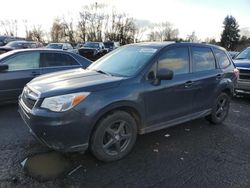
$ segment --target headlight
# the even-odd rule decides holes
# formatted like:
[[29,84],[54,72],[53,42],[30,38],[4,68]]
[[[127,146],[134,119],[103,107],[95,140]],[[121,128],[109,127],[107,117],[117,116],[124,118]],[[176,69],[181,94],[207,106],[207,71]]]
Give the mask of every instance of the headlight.
[[45,108],[55,112],[63,112],[68,110],[79,104],[82,101],[91,93],[88,92],[80,92],[82,93],[77,93],[62,95],[53,97],[45,98],[42,104],[41,105],[42,108]]

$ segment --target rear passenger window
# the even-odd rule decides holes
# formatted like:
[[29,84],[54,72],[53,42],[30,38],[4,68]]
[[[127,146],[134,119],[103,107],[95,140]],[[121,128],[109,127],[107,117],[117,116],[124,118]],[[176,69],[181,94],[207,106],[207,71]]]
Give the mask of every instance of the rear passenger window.
[[70,56],[65,54],[59,53],[41,53],[40,60],[41,67],[50,67],[65,66],[80,65]]
[[158,69],[161,68],[165,68],[169,69],[173,71],[175,75],[188,73],[189,71],[189,57],[188,48],[186,47],[180,47],[176,48],[167,50],[160,55],[158,62]]
[[202,71],[211,70],[215,69],[215,59],[213,54],[210,48],[202,47],[192,47],[193,63],[193,71],[196,72]]
[[223,69],[229,66],[230,64],[230,62],[227,56],[224,51],[218,49],[214,49],[215,56],[217,60],[220,67],[220,68],[224,68]]

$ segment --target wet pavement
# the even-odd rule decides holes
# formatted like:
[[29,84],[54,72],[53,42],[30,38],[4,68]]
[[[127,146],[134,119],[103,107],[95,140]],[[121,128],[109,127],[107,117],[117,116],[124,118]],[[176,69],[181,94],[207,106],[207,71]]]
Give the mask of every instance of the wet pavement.
[[250,97],[247,98],[234,98],[231,107],[229,116],[223,124],[218,126],[214,126],[210,124],[204,119],[200,119],[138,137],[134,150],[125,158],[119,161],[110,163],[104,163],[97,160],[89,153],[83,154],[74,153],[66,154],[59,153],[52,151],[38,143],[31,135],[19,116],[16,105],[0,106],[0,187],[216,187],[220,188],[225,187],[250,187]]

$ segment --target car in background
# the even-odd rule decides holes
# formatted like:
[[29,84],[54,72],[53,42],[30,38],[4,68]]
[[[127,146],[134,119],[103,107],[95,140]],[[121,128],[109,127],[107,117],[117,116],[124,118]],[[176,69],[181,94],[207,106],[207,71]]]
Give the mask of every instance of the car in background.
[[12,36],[0,36],[0,46],[4,46],[5,45],[9,42],[16,40],[16,38]]
[[239,71],[239,75],[238,84],[236,88],[236,93],[241,93],[250,94],[250,47],[248,47],[238,54],[233,60],[235,65]]
[[70,152],[78,151],[82,152],[88,148],[97,159],[107,162],[121,159],[131,151],[135,143],[138,134],[144,134],[199,118],[204,117],[214,124],[221,124],[228,115],[231,97],[234,92],[234,87],[237,80],[234,64],[225,49],[217,46],[192,43],[164,43],[141,43],[123,46],[109,53],[89,66],[86,70],[71,70],[54,73],[49,76],[45,75],[34,79],[26,85],[19,100],[19,111],[30,132],[39,140],[49,147],[56,150]]
[[234,59],[239,53],[240,52],[234,51],[228,51],[228,52],[232,59]]
[[21,49],[34,48],[38,48],[42,46],[42,44],[37,42],[31,41],[12,41],[10,42],[4,46],[1,46],[0,49],[0,54],[7,53],[5,52],[11,51],[17,49]]
[[107,41],[103,43],[105,44],[104,45],[107,50],[108,48],[108,52],[109,52],[119,47],[120,47],[120,43],[119,42]]
[[0,104],[5,102],[12,101],[16,101],[21,93],[24,86],[27,83],[35,77],[44,74],[68,69],[79,68],[85,68],[92,63],[91,61],[76,54],[69,52],[57,50],[43,49],[28,49],[24,50],[17,50],[8,52],[0,55]]
[[86,42],[83,46],[83,47],[78,49],[78,51],[79,55],[80,55],[89,59],[93,61],[97,60],[98,59],[107,53],[107,50],[106,50],[104,45],[103,42]]
[[46,48],[53,49],[68,51],[73,53],[77,53],[77,50],[74,49],[70,43],[49,43],[46,47]]
[[75,46],[75,49],[78,49],[83,47],[85,43],[84,42],[80,42],[76,44],[78,45]]

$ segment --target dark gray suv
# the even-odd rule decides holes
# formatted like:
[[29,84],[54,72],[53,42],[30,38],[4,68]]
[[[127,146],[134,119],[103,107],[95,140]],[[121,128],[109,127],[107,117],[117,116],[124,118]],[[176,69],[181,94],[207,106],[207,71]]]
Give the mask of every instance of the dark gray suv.
[[227,52],[223,48],[211,45],[188,43],[138,43],[119,48],[106,55],[88,67],[87,70],[79,69],[44,75],[34,79],[26,85],[19,100],[20,114],[35,137],[50,148],[61,151],[85,151],[88,147],[95,157],[103,161],[112,161],[120,159],[129,153],[134,145],[138,134],[142,134],[158,130],[198,118],[205,117],[213,124],[219,124],[223,122],[228,113],[230,101],[237,79],[237,72],[233,63]]

